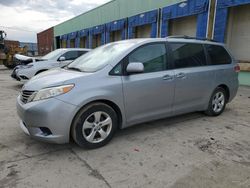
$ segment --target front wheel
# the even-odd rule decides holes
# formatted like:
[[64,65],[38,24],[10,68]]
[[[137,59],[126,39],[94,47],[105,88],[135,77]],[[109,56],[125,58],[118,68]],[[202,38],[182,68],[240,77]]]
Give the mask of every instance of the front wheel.
[[217,87],[219,88],[216,88],[211,97],[209,103],[208,108],[205,112],[205,114],[209,115],[210,116],[217,116],[221,114],[224,110],[226,106],[226,92],[223,88]]
[[106,145],[112,138],[118,126],[118,120],[116,112],[109,106],[103,103],[94,103],[84,108],[77,114],[73,123],[71,132],[74,140],[79,146],[88,148],[92,149],[100,147]]

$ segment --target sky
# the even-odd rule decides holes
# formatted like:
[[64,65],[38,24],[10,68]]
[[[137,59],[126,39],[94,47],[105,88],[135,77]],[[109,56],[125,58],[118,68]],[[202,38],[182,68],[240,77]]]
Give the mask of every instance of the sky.
[[12,40],[17,40],[21,42],[37,42],[36,34],[42,31],[85,12],[94,8],[111,0],[0,0],[0,30],[4,30],[7,34],[7,39]]

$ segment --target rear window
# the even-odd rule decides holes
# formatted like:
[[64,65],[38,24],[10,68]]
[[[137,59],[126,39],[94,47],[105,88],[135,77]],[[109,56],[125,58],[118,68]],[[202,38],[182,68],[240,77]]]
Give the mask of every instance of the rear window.
[[210,63],[213,65],[218,65],[229,64],[233,61],[232,60],[230,56],[227,51],[226,51],[224,47],[216,45],[205,45],[205,47],[207,51],[210,58]]
[[202,44],[190,43],[170,43],[170,46],[172,50],[174,64],[175,68],[183,68],[194,67],[203,66],[207,65],[206,60],[206,58],[203,46]]

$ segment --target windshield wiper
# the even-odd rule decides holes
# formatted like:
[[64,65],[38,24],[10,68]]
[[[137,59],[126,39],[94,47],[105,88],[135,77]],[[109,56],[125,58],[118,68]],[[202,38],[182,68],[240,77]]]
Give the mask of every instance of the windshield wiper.
[[68,70],[72,70],[80,72],[82,72],[82,70],[78,68],[74,67],[67,67]]

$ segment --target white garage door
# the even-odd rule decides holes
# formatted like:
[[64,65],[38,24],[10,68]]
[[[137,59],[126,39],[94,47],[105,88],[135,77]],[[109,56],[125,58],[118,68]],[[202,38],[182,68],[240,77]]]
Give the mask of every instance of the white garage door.
[[229,15],[227,31],[226,36],[226,43],[229,48],[232,52],[236,59],[242,61],[250,62],[250,5],[245,5],[243,6],[242,6],[230,8]]
[[189,16],[187,17],[179,18],[171,20],[170,21],[169,31],[169,35],[186,35],[190,36],[195,37],[196,35],[197,16]]

